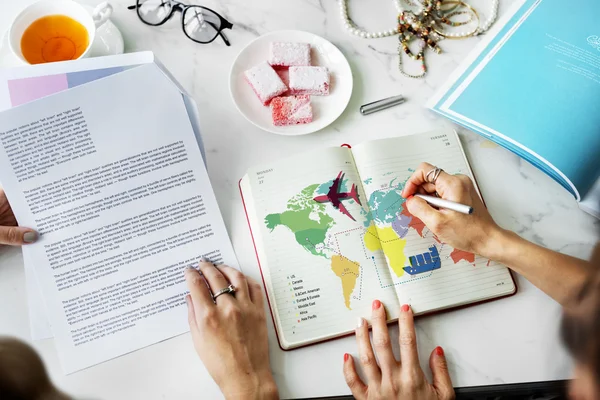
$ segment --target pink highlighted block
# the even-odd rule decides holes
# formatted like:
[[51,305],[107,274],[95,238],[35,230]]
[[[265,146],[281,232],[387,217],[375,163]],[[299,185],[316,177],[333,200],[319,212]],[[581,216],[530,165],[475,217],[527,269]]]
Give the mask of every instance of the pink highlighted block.
[[8,88],[12,107],[19,106],[46,96],[54,94],[68,89],[69,88],[66,74],[59,74],[59,75],[25,78],[16,80],[8,81]]

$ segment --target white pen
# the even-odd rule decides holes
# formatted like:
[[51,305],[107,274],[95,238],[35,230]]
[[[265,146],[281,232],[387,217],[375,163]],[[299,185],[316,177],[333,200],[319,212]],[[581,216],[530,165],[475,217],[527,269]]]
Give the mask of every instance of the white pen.
[[474,209],[470,206],[437,197],[432,196],[428,195],[416,194],[413,196],[421,198],[431,205],[438,207],[447,209],[451,210],[465,214],[472,214]]

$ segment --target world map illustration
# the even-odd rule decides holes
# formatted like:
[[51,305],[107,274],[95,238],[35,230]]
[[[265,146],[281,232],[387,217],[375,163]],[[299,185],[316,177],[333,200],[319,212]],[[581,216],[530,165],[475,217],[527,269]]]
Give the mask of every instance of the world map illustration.
[[[442,267],[436,244],[443,245],[431,232],[425,230],[425,224],[419,219],[411,215],[403,204],[405,200],[401,195],[405,182],[392,177],[389,182],[372,192],[368,199],[368,209],[362,207],[357,219],[364,227],[362,238],[365,248],[372,252],[383,251],[393,274],[399,278],[406,274],[416,274]],[[311,255],[329,260],[332,273],[340,278],[345,306],[351,310],[351,298],[361,271],[360,264],[339,253],[328,241],[335,229],[337,218],[346,218],[328,204],[320,203],[313,200],[315,196],[327,194],[334,180],[320,184],[314,184],[306,187],[287,201],[286,209],[279,213],[268,214],[263,222],[272,233],[279,225],[287,228],[294,234],[295,242]],[[412,228],[421,238],[432,238],[434,243],[426,253],[406,256],[405,251],[407,234]],[[455,249],[450,253],[450,258],[454,264],[462,260],[475,265],[475,254]],[[340,191],[344,192],[348,191],[348,182],[345,178],[340,185]],[[371,185],[372,177],[363,181],[364,186]]]

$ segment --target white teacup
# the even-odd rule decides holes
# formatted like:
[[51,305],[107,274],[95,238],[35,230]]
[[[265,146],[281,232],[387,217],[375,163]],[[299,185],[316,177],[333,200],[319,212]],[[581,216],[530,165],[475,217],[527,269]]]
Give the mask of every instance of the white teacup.
[[88,56],[94,40],[95,39],[96,29],[106,22],[112,14],[113,8],[108,2],[104,2],[98,5],[93,11],[91,15],[85,7],[71,0],[42,0],[27,7],[20,13],[19,13],[10,26],[8,33],[9,46],[11,51],[18,59],[24,63],[29,64],[22,54],[21,47],[21,39],[26,29],[35,21],[40,18],[50,15],[64,15],[77,21],[84,26],[88,34],[88,45],[86,49],[78,58],[83,58]]

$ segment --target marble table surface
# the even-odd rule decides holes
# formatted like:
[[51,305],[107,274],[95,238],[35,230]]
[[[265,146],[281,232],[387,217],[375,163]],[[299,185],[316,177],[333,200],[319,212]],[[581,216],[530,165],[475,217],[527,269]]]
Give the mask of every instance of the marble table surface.
[[[430,72],[426,79],[414,80],[402,77],[397,70],[396,38],[368,40],[348,35],[341,26],[337,1],[329,0],[203,0],[202,4],[221,13],[235,25],[227,34],[233,46],[227,48],[219,39],[209,45],[197,45],[184,37],[178,20],[156,29],[142,24],[134,13],[126,8],[134,0],[112,0],[115,10],[112,20],[123,31],[126,52],[151,49],[195,99],[198,103],[210,177],[241,266],[248,275],[258,278],[259,272],[237,186],[238,180],[249,166],[325,146],[414,133],[453,125],[423,107],[426,101],[480,39],[441,42],[444,54],[429,56]],[[283,137],[259,131],[238,113],[229,95],[228,84],[229,69],[238,52],[253,39],[265,33],[282,29],[298,29],[321,35],[337,45],[350,62],[354,76],[354,91],[348,108],[334,124],[318,133],[297,137]],[[561,308],[522,277],[516,276],[519,291],[515,296],[486,304],[418,319],[416,324],[421,361],[427,371],[427,356],[435,346],[442,345],[446,351],[452,380],[456,387],[563,379],[570,378],[572,365],[557,336]],[[561,187],[528,163],[472,133],[459,129],[468,157],[492,215],[501,225],[540,245],[582,258],[588,257],[598,237],[598,221],[578,209],[576,201]],[[189,335],[184,335],[68,376],[63,376],[52,340],[31,343],[41,354],[56,385],[78,397],[113,399],[165,399],[220,398],[219,392],[196,355]],[[269,321],[272,366],[282,397],[315,397],[349,394],[342,375],[343,352],[357,353],[354,338],[350,337],[288,352],[279,350],[272,325]],[[0,335],[12,335],[30,341],[22,257],[18,249],[0,247]],[[388,30],[394,25],[395,11],[392,0],[369,1],[349,0],[354,19],[369,30]],[[360,104],[403,93],[408,100],[405,104],[370,116],[359,115]],[[12,2],[0,18],[0,29],[4,30],[18,9],[33,0]],[[473,0],[473,4],[486,13],[489,1]],[[500,16],[513,1],[500,0]],[[395,339],[398,333],[394,326],[390,331]],[[84,0],[91,5],[98,0]]]

